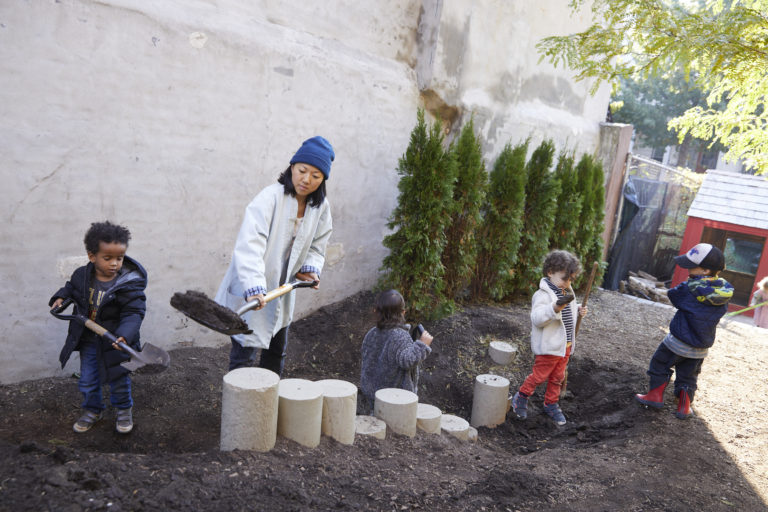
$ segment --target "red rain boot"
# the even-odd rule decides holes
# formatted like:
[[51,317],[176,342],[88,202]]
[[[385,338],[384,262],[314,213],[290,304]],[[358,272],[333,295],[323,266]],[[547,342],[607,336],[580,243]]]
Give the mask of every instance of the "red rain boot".
[[679,419],[686,419],[693,414],[691,407],[691,402],[688,393],[683,389],[679,391],[678,398],[678,407],[675,416]]
[[637,394],[635,396],[636,400],[642,404],[648,406],[656,408],[662,408],[664,404],[663,395],[666,387],[668,383],[665,383],[651,390],[645,395]]

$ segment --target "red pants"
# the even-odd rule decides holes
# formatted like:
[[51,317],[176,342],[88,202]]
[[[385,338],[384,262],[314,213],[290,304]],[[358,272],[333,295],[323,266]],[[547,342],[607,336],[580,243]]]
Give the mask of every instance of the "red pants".
[[570,357],[571,347],[566,348],[566,355],[563,357],[551,355],[536,355],[534,361],[532,372],[525,380],[518,391],[530,397],[534,392],[537,386],[547,381],[547,385],[544,398],[544,404],[552,404],[558,402],[566,368]]

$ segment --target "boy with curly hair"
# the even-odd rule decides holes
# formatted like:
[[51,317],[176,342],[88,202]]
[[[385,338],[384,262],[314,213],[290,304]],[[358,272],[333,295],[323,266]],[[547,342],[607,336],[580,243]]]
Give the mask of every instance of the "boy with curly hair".
[[544,412],[559,426],[566,425],[566,419],[558,403],[566,368],[574,347],[575,335],[575,322],[577,315],[584,316],[588,309],[572,302],[575,295],[570,283],[581,273],[582,267],[576,256],[565,250],[554,250],[547,254],[543,263],[543,272],[545,276],[540,280],[539,288],[532,297],[531,320],[531,348],[535,357],[532,370],[511,400],[511,407],[519,419],[526,419],[528,400],[539,384],[547,382],[544,399]]
[[[140,351],[139,331],[146,311],[146,299],[144,291],[147,285],[147,273],[139,263],[126,255],[130,233],[126,228],[106,221],[91,224],[84,241],[89,263],[75,270],[68,282],[53,295],[49,302],[51,309],[59,307],[67,299],[73,299],[76,314],[82,314],[113,333],[119,340]],[[120,365],[131,358],[115,344],[106,341],[88,329],[80,322],[72,320],[69,325],[68,334],[59,358],[63,368],[74,350],[80,351],[80,375],[78,386],[83,395],[82,414],[73,427],[75,432],[84,433],[102,418],[105,407],[102,394],[102,384],[110,384],[110,403],[116,410],[116,431],[124,435],[133,429],[131,381],[128,370]]]

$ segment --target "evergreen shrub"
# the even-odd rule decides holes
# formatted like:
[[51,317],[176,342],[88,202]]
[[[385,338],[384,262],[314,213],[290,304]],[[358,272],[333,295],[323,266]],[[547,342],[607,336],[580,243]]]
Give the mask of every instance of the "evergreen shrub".
[[390,250],[382,264],[383,273],[379,283],[379,288],[394,288],[402,294],[406,301],[409,320],[437,318],[449,314],[453,307],[453,301],[445,294],[444,269],[441,259],[446,243],[445,234],[451,220],[445,211],[452,211],[453,187],[456,177],[456,166],[453,154],[443,148],[442,124],[438,120],[429,128],[424,118],[424,110],[418,109],[417,123],[410,135],[410,141],[405,153],[399,160],[397,172],[400,176],[398,202],[389,219],[388,226],[393,232],[384,238],[383,245]]

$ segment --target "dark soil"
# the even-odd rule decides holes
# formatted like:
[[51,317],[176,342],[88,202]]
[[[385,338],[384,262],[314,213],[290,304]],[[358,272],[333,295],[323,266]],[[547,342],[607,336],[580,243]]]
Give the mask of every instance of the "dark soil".
[[220,305],[200,291],[188,290],[183,293],[176,291],[169,302],[173,307],[195,321],[218,332],[231,335],[250,332],[249,327],[245,321],[233,311],[226,307]]
[[[323,437],[319,448],[309,449],[280,437],[270,453],[218,451],[222,377],[228,364],[228,344],[218,348],[180,348],[171,351],[172,365],[165,373],[134,376],[135,430],[125,437],[114,432],[113,414],[85,434],[75,434],[71,428],[78,415],[80,398],[75,378],[49,378],[0,387],[0,511],[41,510],[71,511],[88,510],[404,510],[749,511],[768,510],[768,429],[765,424],[768,396],[765,369],[768,358],[768,332],[736,321],[720,326],[718,341],[704,364],[694,407],[697,415],[686,421],[676,420],[670,392],[664,410],[648,410],[634,401],[632,394],[646,390],[645,369],[674,311],[610,292],[597,291],[590,296],[590,314],[584,319],[569,370],[568,395],[561,405],[569,423],[558,428],[541,412],[542,388],[532,398],[529,417],[525,422],[512,417],[495,429],[480,428],[478,442],[463,442],[449,436],[420,433],[413,439],[388,433],[385,441],[359,436],[351,447]],[[528,303],[507,306],[471,305],[445,320],[423,324],[434,336],[433,351],[424,364],[419,400],[469,420],[474,377],[490,372],[509,378],[514,391],[531,368]],[[371,324],[372,293],[360,293],[342,302],[324,307],[292,325],[285,376],[312,379],[337,378],[359,383],[359,344]],[[517,360],[507,367],[495,366],[487,355],[488,343],[496,339],[519,344]]]

